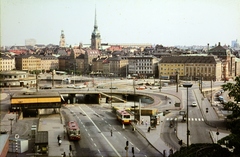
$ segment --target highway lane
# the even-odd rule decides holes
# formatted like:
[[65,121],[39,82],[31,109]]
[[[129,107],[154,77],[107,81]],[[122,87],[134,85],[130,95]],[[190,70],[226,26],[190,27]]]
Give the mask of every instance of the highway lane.
[[[135,156],[139,156],[139,157],[143,156],[147,157],[148,156],[161,156],[157,150],[150,145],[148,143],[141,135],[136,132],[132,132],[131,126],[125,126],[125,129],[123,129],[121,124],[117,121],[115,116],[111,112],[109,109],[102,108],[97,105],[76,105],[68,108],[73,112],[71,114],[78,120],[81,128],[81,133],[84,139],[84,136],[90,139],[91,143],[87,143],[85,138],[84,144],[87,148],[89,144],[89,148],[92,156],[126,156],[125,145],[126,147],[126,141],[129,141],[129,147],[128,154],[132,156],[132,147],[134,147]],[[79,143],[80,147],[84,146],[83,145],[82,139]],[[113,131],[112,137],[110,132],[111,128]],[[76,155],[82,155],[78,152],[77,150]],[[83,148],[78,148],[79,150]],[[75,146],[76,148],[76,143]]]

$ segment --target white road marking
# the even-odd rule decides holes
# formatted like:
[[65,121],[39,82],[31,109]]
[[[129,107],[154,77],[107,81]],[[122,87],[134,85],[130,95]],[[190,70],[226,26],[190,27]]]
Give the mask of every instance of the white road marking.
[[97,126],[88,115],[80,106],[78,106],[81,111],[86,115],[96,128],[98,131],[110,146],[115,152],[117,155],[117,156],[121,157],[121,156],[114,147],[108,140]]

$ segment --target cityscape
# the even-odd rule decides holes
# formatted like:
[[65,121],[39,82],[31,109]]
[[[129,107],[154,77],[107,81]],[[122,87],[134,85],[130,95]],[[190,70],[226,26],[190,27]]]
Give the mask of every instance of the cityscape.
[[[159,156],[166,157],[227,156],[232,157],[240,155],[238,142],[239,137],[240,67],[240,46],[237,31],[233,36],[229,30],[229,36],[217,35],[213,38],[199,37],[199,43],[189,35],[173,38],[155,40],[156,29],[152,28],[149,34],[135,35],[132,39],[123,25],[121,29],[114,27],[115,21],[110,22],[108,12],[112,10],[114,5],[119,6],[116,10],[118,21],[123,18],[131,6],[136,4],[135,12],[140,14],[139,8],[145,9],[151,13],[142,14],[142,18],[154,15],[159,8],[154,7],[158,4],[162,4],[160,13],[166,13],[166,18],[173,17],[177,20],[178,16],[185,16],[184,20],[192,20],[195,26],[195,19],[190,16],[188,11],[170,14],[166,8],[170,6],[177,11],[181,10],[185,7],[199,5],[195,11],[199,11],[199,7],[204,6],[207,13],[211,7],[217,10],[225,5],[227,11],[232,7],[231,13],[235,13],[235,5],[239,5],[239,1],[221,1],[218,6],[211,2],[180,2],[152,1],[148,4],[142,1],[124,2],[117,1],[112,3],[107,0],[103,2],[82,2],[86,7],[80,11],[77,5],[82,4],[74,0],[68,5],[64,0],[55,5],[57,9],[62,8],[61,17],[63,12],[74,15],[76,10],[87,14],[88,21],[82,29],[90,28],[87,36],[76,40],[75,35],[68,36],[71,30],[63,24],[62,28],[56,27],[53,32],[46,33],[46,43],[39,34],[40,45],[36,36],[32,32],[32,37],[22,36],[13,39],[11,33],[6,37],[8,21],[3,27],[5,31],[2,36],[1,49],[0,83],[1,93],[0,156],[14,157],[33,156],[60,156],[64,157],[93,156],[120,156],[146,157]],[[34,6],[38,5],[40,9],[45,6],[55,4],[54,1],[32,3],[26,0],[21,4],[13,0],[1,2],[5,8],[3,21],[7,21],[5,15],[18,17],[5,9],[17,9],[21,6],[27,10]],[[138,20],[139,16],[128,14],[132,22]],[[113,33],[110,27],[115,30],[117,41],[108,35]],[[230,24],[234,25],[240,22],[233,23],[235,16],[229,19]],[[201,24],[201,18],[205,13],[201,15],[195,14],[200,19],[196,22]],[[32,14],[40,15],[37,8]],[[182,32],[181,23],[179,23],[178,31]],[[52,34],[57,32],[58,36],[53,38]],[[150,40],[142,40],[142,35]],[[118,8],[126,6],[121,12]],[[144,20],[145,24],[153,22]],[[139,26],[139,31],[143,30],[142,26]],[[133,35],[138,28],[132,30]],[[123,36],[132,40],[124,40]],[[223,20],[226,15],[221,13]],[[28,29],[31,33],[31,23]],[[90,42],[84,39],[90,37]],[[164,32],[158,28],[160,34]],[[188,45],[184,42],[192,43],[192,45]],[[151,6],[151,11],[146,9]],[[231,26],[234,33],[235,27]],[[104,4],[105,10],[101,10]],[[25,15],[29,18],[33,15]],[[71,20],[72,16],[65,20]],[[104,19],[110,25],[105,24]],[[223,30],[226,25],[222,24]],[[91,5],[91,9],[86,10]],[[80,20],[82,15],[78,15]],[[162,17],[162,21],[167,22]],[[53,15],[49,14],[49,18]]]

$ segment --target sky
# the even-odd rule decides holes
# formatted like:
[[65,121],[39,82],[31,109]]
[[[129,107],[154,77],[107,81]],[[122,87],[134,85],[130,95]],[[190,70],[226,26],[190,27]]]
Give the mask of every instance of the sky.
[[7,46],[18,45],[25,45],[25,40],[32,38],[36,40],[37,44],[59,44],[61,32],[63,29],[65,36],[67,45],[90,44],[91,34],[94,28],[95,8],[97,15],[97,23],[101,38],[102,43],[116,44],[129,43],[148,43],[153,45],[160,44],[167,46],[173,46],[180,45],[184,46],[199,45],[216,45],[219,41],[223,45],[231,45],[231,41],[238,39],[240,41],[240,0],[1,0],[1,45]]

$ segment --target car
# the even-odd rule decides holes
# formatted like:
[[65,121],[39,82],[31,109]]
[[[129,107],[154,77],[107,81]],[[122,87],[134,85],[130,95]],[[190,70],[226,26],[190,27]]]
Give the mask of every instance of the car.
[[43,85],[45,86],[40,86],[40,89],[52,89],[52,86],[48,85]]
[[119,89],[116,87],[111,87],[108,89]]
[[197,105],[196,101],[195,103],[194,101],[192,104],[192,107],[196,107]]
[[105,87],[103,86],[97,86],[97,88],[102,89]]
[[74,89],[81,89],[83,87],[81,86],[74,86]]
[[66,86],[68,87],[66,88],[74,88],[76,86],[72,84],[70,84]]
[[153,86],[155,87],[150,87],[151,90],[159,89],[159,87]]

